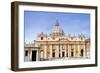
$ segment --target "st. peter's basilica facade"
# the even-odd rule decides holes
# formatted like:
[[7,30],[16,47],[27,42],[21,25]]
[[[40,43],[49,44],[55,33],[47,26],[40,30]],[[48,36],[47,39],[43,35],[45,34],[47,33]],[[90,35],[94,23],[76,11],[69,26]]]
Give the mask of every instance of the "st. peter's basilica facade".
[[24,57],[25,61],[48,61],[64,58],[89,58],[90,56],[90,38],[88,38],[84,35],[81,33],[82,34],[73,35],[73,36],[69,34],[68,35],[64,33],[64,31],[60,26],[58,21],[56,21],[55,25],[53,25],[52,31],[48,34],[44,34],[46,33],[42,32],[39,34],[37,34],[37,36],[36,41],[35,39],[33,43],[29,43],[29,44],[24,43],[25,54]]

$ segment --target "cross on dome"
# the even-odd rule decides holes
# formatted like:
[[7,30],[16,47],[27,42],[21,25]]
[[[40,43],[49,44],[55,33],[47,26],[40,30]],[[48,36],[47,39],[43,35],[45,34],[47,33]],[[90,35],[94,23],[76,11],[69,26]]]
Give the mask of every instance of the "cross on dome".
[[55,26],[59,26],[59,23],[57,19],[56,22]]

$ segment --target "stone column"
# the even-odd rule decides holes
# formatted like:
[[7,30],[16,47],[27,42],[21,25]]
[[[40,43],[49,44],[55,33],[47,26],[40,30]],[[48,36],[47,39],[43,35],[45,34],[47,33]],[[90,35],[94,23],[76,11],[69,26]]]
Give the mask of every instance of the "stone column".
[[50,54],[49,59],[53,58],[52,57],[52,45],[50,45]]
[[80,56],[80,51],[81,47],[80,49],[80,44],[78,44],[78,54],[77,52],[78,56],[79,58]]
[[62,45],[60,45],[60,57],[62,57]]
[[32,48],[30,48],[30,51],[29,60],[32,61]]
[[88,51],[86,51],[87,53],[87,57],[90,58],[90,44],[88,43],[86,43],[86,48],[84,48]]
[[44,59],[47,59],[47,47],[48,46],[44,45]]
[[86,51],[84,43],[83,46],[84,54],[83,52],[84,56],[82,57],[86,57]]
[[36,61],[39,61],[39,52],[37,47],[36,54]]
[[43,59],[44,58],[44,54],[43,50],[41,51],[40,52],[40,58]]
[[68,45],[66,43],[66,57],[68,57]]
[[78,45],[76,43],[75,48],[75,56],[78,57]]
[[70,57],[70,51],[71,49],[69,43],[68,45],[68,57]]
[[40,61],[41,55],[40,48],[37,48],[37,58],[38,56],[37,60]]
[[65,54],[64,57],[66,57],[66,50],[67,48],[65,44],[64,45],[64,50]]
[[76,57],[76,45],[74,43],[73,47],[74,57]]
[[57,59],[59,56],[59,45],[56,45],[56,53],[55,54]]
[[86,43],[85,42],[85,46],[86,58],[88,55],[88,51]]

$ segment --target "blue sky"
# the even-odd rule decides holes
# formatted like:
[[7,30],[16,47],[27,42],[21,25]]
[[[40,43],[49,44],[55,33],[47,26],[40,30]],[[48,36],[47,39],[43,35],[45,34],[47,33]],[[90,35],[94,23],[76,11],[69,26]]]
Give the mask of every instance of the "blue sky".
[[24,11],[24,28],[25,26],[24,32],[25,38],[24,38],[27,43],[32,41],[36,39],[37,34],[41,32],[50,33],[51,30],[53,25],[57,22],[55,21],[58,20],[60,25],[63,29],[66,35],[67,34],[73,34],[71,35],[75,34],[79,34],[82,33],[86,35],[86,36],[90,36],[90,14],[74,13],[70,13],[54,12],[44,12],[40,11],[42,12],[32,11]]

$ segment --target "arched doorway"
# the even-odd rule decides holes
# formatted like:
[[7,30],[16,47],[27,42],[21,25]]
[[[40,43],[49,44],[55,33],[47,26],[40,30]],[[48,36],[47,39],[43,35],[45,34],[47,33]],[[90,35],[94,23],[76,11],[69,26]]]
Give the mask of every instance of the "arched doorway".
[[81,51],[79,52],[81,52],[80,56],[83,57],[84,55],[84,50],[82,48]]

